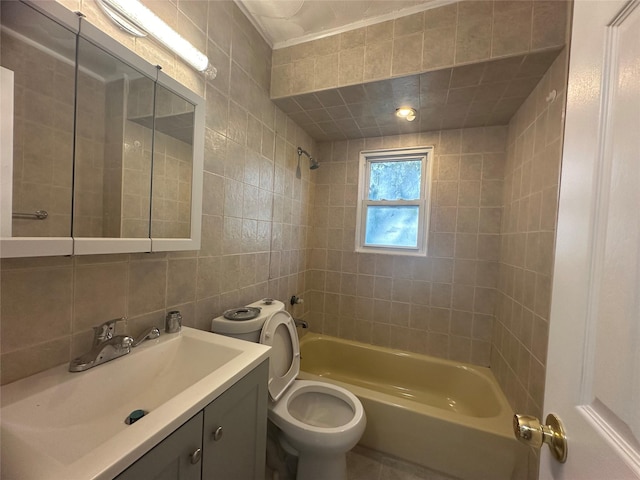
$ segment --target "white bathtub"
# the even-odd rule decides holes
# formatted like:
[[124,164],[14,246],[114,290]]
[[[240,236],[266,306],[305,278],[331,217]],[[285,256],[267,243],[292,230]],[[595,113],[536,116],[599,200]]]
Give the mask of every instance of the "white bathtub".
[[459,478],[473,480],[507,480],[527,477],[527,449],[515,440],[512,430],[513,412],[490,370],[486,368],[443,360],[432,357],[310,333],[301,340],[301,379],[322,379],[347,388],[359,397],[367,413],[367,428],[359,444]]

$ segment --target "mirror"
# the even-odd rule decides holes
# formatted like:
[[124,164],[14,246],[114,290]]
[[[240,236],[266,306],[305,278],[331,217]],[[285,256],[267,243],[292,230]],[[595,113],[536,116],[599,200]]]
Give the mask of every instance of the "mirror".
[[[12,142],[11,151],[3,152],[1,188],[3,193],[2,237],[71,237],[71,227],[75,70],[76,36],[73,31],[19,2],[2,2],[2,14],[0,62],[3,69],[2,91],[4,95],[2,105],[3,115],[10,115],[9,106],[13,100],[13,117],[3,120],[2,145],[8,149]],[[13,92],[9,79],[13,75]]]
[[193,148],[194,140],[195,108],[193,104],[158,83],[156,92],[154,149],[153,156],[153,199],[151,221],[151,238],[189,238],[191,230],[190,220],[193,170]]
[[151,127],[131,120],[132,114],[142,114],[152,119],[153,110],[155,81],[81,36],[78,42],[77,113],[73,230],[73,237],[128,238],[148,238],[150,230],[151,178],[153,132]]
[[161,67],[150,64],[86,21],[55,2],[26,3],[2,1],[1,76],[0,143],[0,257],[6,257],[195,250],[200,248],[203,155],[204,151],[204,100],[161,71]]

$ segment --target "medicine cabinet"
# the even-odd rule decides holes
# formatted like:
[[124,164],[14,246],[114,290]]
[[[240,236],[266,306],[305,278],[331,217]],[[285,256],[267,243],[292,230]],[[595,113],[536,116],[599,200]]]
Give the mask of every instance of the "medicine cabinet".
[[11,257],[195,250],[200,248],[203,155],[204,147],[204,100],[200,97],[102,32],[78,15],[53,2],[14,1],[1,3],[1,97],[0,256]]

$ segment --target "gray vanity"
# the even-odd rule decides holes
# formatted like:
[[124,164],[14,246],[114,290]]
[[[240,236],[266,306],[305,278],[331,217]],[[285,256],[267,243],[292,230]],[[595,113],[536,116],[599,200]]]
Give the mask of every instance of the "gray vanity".
[[195,480],[204,479],[262,479],[265,471],[267,390],[268,363],[263,363],[239,381],[118,476],[116,480],[165,479]]
[[[63,365],[1,387],[0,427],[2,442],[0,471],[3,479],[50,480],[171,479],[259,479],[264,477],[267,413],[268,347],[190,328],[184,326],[181,332],[147,340],[126,355],[82,372],[68,372],[68,365]],[[134,423],[126,422],[132,412],[140,409],[147,413]]]

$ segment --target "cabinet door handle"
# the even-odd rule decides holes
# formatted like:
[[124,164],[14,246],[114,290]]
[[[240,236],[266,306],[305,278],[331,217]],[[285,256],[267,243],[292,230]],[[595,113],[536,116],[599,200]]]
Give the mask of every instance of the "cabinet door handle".
[[222,426],[218,426],[215,430],[213,434],[213,437],[214,441],[218,441],[222,438],[223,434],[223,428]]
[[202,451],[201,448],[197,448],[190,456],[190,460],[191,464],[197,464],[200,460],[202,455]]

